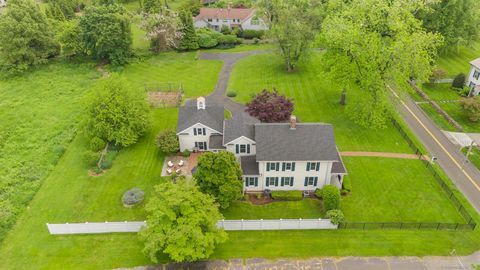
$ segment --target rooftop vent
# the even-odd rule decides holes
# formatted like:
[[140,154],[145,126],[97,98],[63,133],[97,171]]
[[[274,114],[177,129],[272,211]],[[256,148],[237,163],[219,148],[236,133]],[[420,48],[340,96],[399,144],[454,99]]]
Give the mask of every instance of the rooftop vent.
[[205,110],[206,106],[206,101],[204,97],[198,97],[197,100],[197,110],[201,110],[201,109]]
[[297,125],[297,121],[296,116],[292,115],[290,117],[290,128],[291,130],[295,130]]

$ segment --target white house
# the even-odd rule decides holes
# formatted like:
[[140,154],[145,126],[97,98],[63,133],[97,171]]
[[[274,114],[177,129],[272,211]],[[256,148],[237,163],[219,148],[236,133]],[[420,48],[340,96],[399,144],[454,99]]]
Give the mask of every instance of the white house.
[[218,31],[220,31],[223,26],[228,26],[226,27],[233,28],[237,27],[245,30],[267,30],[268,28],[263,20],[257,16],[255,9],[243,8],[201,8],[199,13],[194,19],[194,26],[197,28],[209,28]]
[[470,62],[471,66],[471,68],[466,84],[472,89],[471,94],[472,95],[479,95],[480,93],[480,58],[478,58]]
[[343,178],[347,173],[341,158],[336,147],[332,125],[321,123],[298,123],[293,115],[289,123],[261,123],[256,119],[244,113],[233,115],[231,119],[224,120],[224,107],[211,103],[206,99],[201,97],[196,100],[187,101],[186,105],[180,108],[177,129],[181,152],[187,149],[193,151],[228,151],[233,153],[240,163],[243,172],[244,184],[244,189],[248,192],[262,191],[266,189],[275,190],[300,190],[313,191],[328,184],[332,184],[340,188],[343,183]]
[[0,7],[5,7],[7,5],[7,1],[5,0],[0,0]]

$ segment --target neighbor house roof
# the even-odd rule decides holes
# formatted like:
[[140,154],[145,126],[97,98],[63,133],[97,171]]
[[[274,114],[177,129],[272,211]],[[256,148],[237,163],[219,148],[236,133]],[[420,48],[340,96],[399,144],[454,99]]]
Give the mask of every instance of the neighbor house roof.
[[475,67],[480,69],[480,58],[478,58],[470,62],[471,65]]
[[181,132],[195,124],[200,123],[221,133],[223,129],[224,111],[224,107],[214,103],[210,99],[206,99],[206,105],[205,109],[197,109],[197,101],[194,99],[187,101],[185,105],[180,107],[179,110],[177,126],[177,133]]
[[240,159],[241,168],[242,168],[243,175],[259,175],[259,168],[258,163],[256,160],[256,156],[242,156]]
[[290,129],[290,123],[275,123],[269,124],[264,123],[255,125],[256,161],[339,161],[338,152],[336,148],[332,125],[320,123],[297,123],[296,129]]
[[225,120],[224,127],[224,144],[228,143],[242,136],[250,139],[254,141],[255,139],[255,135],[254,124],[261,122],[245,113],[235,113],[231,119]]
[[254,15],[255,11],[254,9],[242,8],[200,8],[200,12],[195,18],[195,20],[214,19],[241,19],[242,21]]

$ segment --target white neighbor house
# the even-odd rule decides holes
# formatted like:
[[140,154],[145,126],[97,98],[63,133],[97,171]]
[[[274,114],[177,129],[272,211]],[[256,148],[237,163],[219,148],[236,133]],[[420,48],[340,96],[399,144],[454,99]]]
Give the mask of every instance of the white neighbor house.
[[472,89],[471,94],[472,95],[479,95],[480,93],[480,58],[478,58],[470,62],[471,66],[471,68],[466,84]]
[[243,173],[245,191],[282,190],[300,190],[313,191],[330,183],[341,189],[343,178],[347,173],[342,160],[336,147],[332,125],[321,123],[298,123],[293,115],[289,123],[261,123],[256,119],[244,113],[233,115],[231,119],[224,120],[224,107],[212,103],[200,96],[197,100],[190,100],[180,108],[177,129],[180,146],[180,150],[201,151],[228,151],[234,153],[240,163]]
[[7,3],[7,1],[5,0],[0,0],[0,7],[5,7]]
[[268,28],[265,23],[261,18],[257,17],[255,9],[241,8],[201,8],[199,13],[194,19],[194,26],[197,28],[209,28],[217,31],[221,30],[222,26],[226,26],[230,28],[238,27],[244,30],[267,30]]

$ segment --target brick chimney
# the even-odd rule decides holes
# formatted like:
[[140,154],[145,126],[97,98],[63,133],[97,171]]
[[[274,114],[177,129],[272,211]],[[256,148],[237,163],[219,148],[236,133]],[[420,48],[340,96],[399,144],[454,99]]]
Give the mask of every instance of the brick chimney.
[[297,121],[296,116],[292,115],[290,117],[290,128],[291,130],[295,130],[297,125]]
[[197,100],[197,110],[201,110],[201,109],[205,110],[206,106],[206,102],[205,98],[201,96],[202,97],[198,97]]

